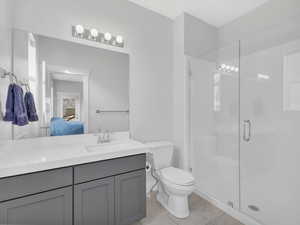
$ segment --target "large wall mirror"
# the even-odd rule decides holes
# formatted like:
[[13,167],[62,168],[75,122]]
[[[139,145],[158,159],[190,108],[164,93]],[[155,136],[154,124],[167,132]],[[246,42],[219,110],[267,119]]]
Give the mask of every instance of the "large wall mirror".
[[58,136],[88,133],[96,133],[100,131],[121,132],[129,132],[129,55],[127,54],[103,49],[35,34],[31,32],[19,30],[14,30],[13,35],[13,63],[14,73],[20,82],[27,83],[29,87],[23,86],[24,93],[30,91],[34,97],[36,107],[39,120],[35,122],[31,122],[25,126],[13,125],[13,134],[15,139],[48,136]]

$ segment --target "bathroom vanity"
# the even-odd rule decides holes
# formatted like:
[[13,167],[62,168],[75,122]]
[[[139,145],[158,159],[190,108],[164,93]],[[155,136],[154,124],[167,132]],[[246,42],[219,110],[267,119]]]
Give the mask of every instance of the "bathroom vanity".
[[[39,121],[22,126],[10,125],[11,121],[1,122],[0,155],[0,224],[57,225],[130,225],[146,216],[146,174],[145,170],[147,146],[130,138],[129,71],[129,54],[125,51],[115,51],[117,46],[110,50],[99,46],[91,46],[88,39],[80,43],[49,37],[29,31],[14,29],[11,35],[12,47],[11,58],[16,59],[12,69],[13,73],[0,64],[1,91],[6,90],[12,80],[17,85],[24,88],[24,93],[30,91],[36,103]],[[2,94],[0,102],[6,102],[7,96]],[[5,134],[3,140],[1,134]]]
[[[79,162],[72,165],[40,171],[36,171],[41,167],[47,162],[41,162],[37,164],[27,164],[22,167],[28,171],[33,170],[35,171],[24,174],[16,174],[12,176],[4,177],[2,171],[0,181],[0,224],[62,225],[88,225],[92,224],[115,225],[130,225],[146,216],[146,174],[145,170],[146,160],[146,149],[142,148],[142,145],[138,148],[119,149],[109,153],[97,152],[86,152],[86,154],[76,158]],[[58,163],[62,165],[71,163],[70,158],[66,158]],[[92,161],[88,159],[91,155],[98,160]],[[79,163],[81,161],[86,163]]]

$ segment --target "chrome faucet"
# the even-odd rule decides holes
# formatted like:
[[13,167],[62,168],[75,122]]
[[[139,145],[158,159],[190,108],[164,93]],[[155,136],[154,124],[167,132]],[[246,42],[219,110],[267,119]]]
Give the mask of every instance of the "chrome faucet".
[[102,143],[106,143],[110,142],[110,134],[109,130],[107,130],[104,132],[101,131],[101,128],[99,131],[98,139],[97,143],[99,144]]

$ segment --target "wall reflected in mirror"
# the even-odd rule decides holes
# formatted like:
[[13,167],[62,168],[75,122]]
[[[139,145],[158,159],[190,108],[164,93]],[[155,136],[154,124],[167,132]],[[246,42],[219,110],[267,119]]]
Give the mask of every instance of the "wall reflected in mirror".
[[129,55],[124,53],[116,52],[68,41],[61,40],[48,37],[21,30],[14,30],[13,35],[13,64],[14,72],[18,77],[18,79],[28,82],[31,91],[34,97],[39,117],[39,121],[22,127],[18,126],[13,126],[13,133],[14,139],[28,138],[46,136],[57,136],[99,132],[100,130],[113,132],[122,131],[129,132]]

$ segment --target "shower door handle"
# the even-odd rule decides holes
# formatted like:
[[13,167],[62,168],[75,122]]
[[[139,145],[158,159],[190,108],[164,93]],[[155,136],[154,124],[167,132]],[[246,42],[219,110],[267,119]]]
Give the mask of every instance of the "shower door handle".
[[249,120],[244,120],[243,129],[243,140],[247,142],[249,142],[251,139],[251,121]]

